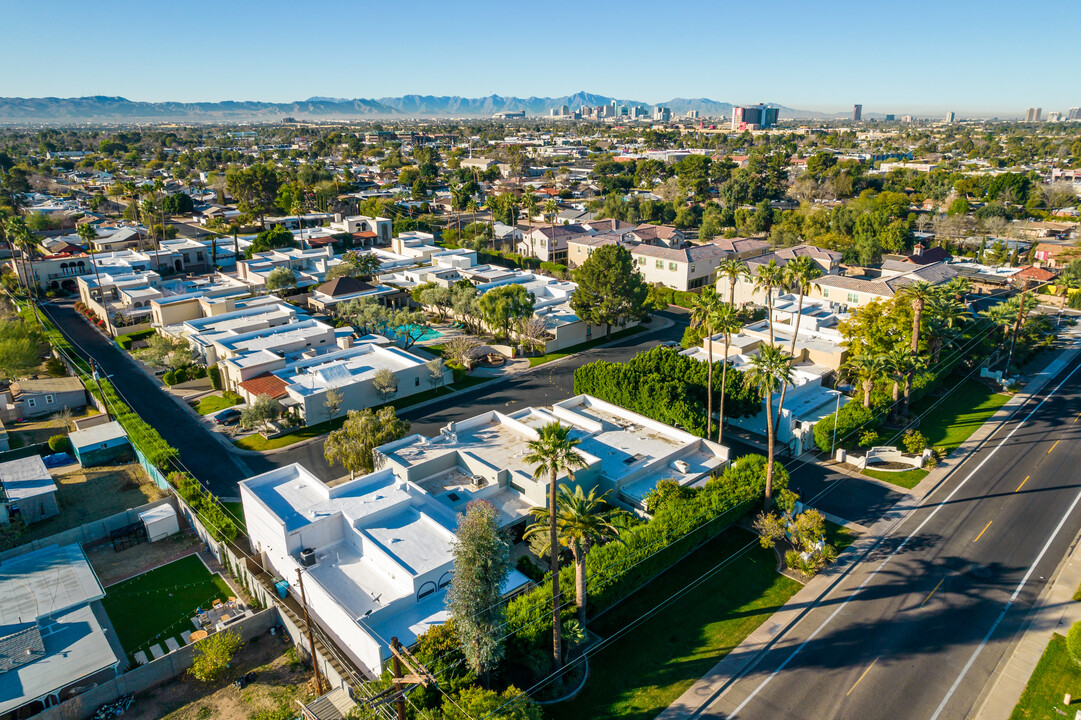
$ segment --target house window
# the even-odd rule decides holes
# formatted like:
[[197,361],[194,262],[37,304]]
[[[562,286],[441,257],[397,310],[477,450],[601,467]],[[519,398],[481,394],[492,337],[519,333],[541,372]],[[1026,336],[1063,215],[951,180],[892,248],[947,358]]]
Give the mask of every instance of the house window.
[[415,386],[419,386],[420,384],[420,379],[421,378],[417,377],[415,379]]
[[692,263],[690,265],[690,272],[693,273],[695,272],[695,265],[696,264]]
[[54,397],[52,394],[49,394],[45,395],[45,402],[48,406],[54,403]]
[[851,293],[851,292],[847,294],[847,302],[851,304],[858,304],[859,300],[859,295],[856,293]]
[[663,269],[664,267],[664,262],[661,260],[656,260],[655,265],[656,269]]
[[418,592],[418,600],[422,599],[432,594],[436,591],[436,584],[430,581],[423,584]]
[[822,287],[822,297],[825,298],[829,298],[829,289],[828,287],[824,287],[823,289]]
[[674,262],[669,262],[668,265],[668,269],[673,272],[677,270],[677,264]]
[[639,258],[638,259],[638,264],[644,266],[646,263],[646,259],[645,257],[641,257]]

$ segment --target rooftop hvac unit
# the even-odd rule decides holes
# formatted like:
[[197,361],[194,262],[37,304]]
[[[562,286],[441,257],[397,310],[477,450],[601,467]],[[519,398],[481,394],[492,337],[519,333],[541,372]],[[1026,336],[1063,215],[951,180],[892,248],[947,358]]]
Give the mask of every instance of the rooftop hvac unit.
[[472,486],[477,488],[484,487],[487,483],[486,478],[478,474],[474,474],[471,479]]
[[304,548],[300,554],[300,561],[302,566],[307,567],[311,567],[315,565],[317,561],[314,548]]
[[687,474],[690,469],[689,463],[683,460],[677,460],[671,463],[671,467],[683,474]]

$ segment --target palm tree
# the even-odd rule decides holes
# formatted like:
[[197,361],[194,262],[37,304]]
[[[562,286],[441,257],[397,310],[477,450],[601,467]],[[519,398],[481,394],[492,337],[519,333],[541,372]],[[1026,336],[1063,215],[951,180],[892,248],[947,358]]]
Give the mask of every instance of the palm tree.
[[1071,263],[1055,282],[1056,288],[1062,297],[1060,308],[1060,312],[1065,309],[1067,302],[1072,291],[1081,289],[1081,273],[1078,268]]
[[[0,209],[0,220],[3,220],[3,227],[5,240],[14,263],[16,263],[16,270],[15,274],[19,287],[24,287],[25,267],[21,276],[18,270],[15,248],[18,243],[18,237],[21,231],[19,227],[25,227],[25,222],[19,216],[15,215],[8,217],[5,210]],[[29,295],[28,284],[28,278],[25,278],[27,281],[26,288]]]
[[137,233],[139,240],[139,248],[141,252],[144,249],[143,238],[139,224],[139,189],[133,181],[128,181],[123,184],[124,194],[130,201],[131,206],[133,210],[133,222],[135,222]]
[[771,343],[760,347],[759,352],[751,358],[749,370],[745,373],[745,381],[765,396],[765,407],[767,426],[767,461],[765,487],[765,508],[768,510],[772,500],[772,483],[776,434],[776,425],[780,422],[782,406],[778,405],[777,420],[775,424],[772,406],[773,395],[792,382],[792,369],[789,363],[789,358],[781,348]]
[[552,582],[553,614],[553,669],[558,673],[562,667],[561,636],[561,598],[559,588],[558,544],[557,531],[557,477],[562,472],[566,472],[568,478],[573,479],[573,468],[585,466],[585,459],[574,449],[581,441],[570,436],[571,427],[553,421],[540,429],[537,440],[533,440],[528,443],[529,454],[525,457],[525,463],[536,465],[533,475],[534,480],[542,480],[547,474],[549,483],[549,523],[550,563]]
[[703,289],[701,293],[692,299],[691,322],[691,327],[704,327],[706,334],[706,346],[708,359],[707,366],[707,416],[706,439],[712,438],[713,373],[713,360],[712,341],[715,330],[718,311],[722,304],[715,288],[708,286]]
[[818,286],[815,281],[823,274],[818,265],[808,256],[798,256],[786,264],[784,268],[788,287],[795,290],[798,295],[798,304],[789,353],[794,358],[796,338],[801,320],[802,305],[805,297],[813,288]]
[[718,444],[722,442],[724,419],[724,407],[726,394],[727,358],[732,334],[739,332],[742,327],[742,322],[735,307],[729,303],[722,303],[718,308],[715,319],[715,331],[723,335],[724,353],[722,361],[721,393],[719,407],[719,423],[717,439]]
[[910,300],[913,310],[913,322],[911,344],[911,351],[914,355],[919,353],[920,327],[923,310],[939,292],[934,285],[926,281],[920,280],[901,288],[899,295]]
[[759,268],[758,274],[754,279],[754,290],[761,290],[765,293],[768,312],[767,317],[770,340],[770,344],[774,344],[773,307],[773,289],[781,287],[785,284],[786,278],[784,267],[778,264],[776,260],[770,260],[768,264]]
[[[569,548],[574,556],[576,576],[576,600],[580,622],[585,623],[587,598],[585,560],[588,553],[595,544],[617,538],[620,531],[610,522],[613,516],[622,512],[617,509],[609,508],[606,499],[608,492],[597,496],[595,487],[585,494],[580,485],[576,485],[573,491],[566,485],[561,485],[558,490],[557,532],[560,544]],[[525,533],[526,538],[550,531],[547,508],[538,507],[530,510],[536,520]]]
[[893,381],[892,398],[893,403],[891,407],[890,416],[897,417],[900,413],[900,391],[902,384],[907,381],[912,364],[912,355],[910,350],[900,347],[896,347],[880,356],[887,377]]
[[928,306],[930,314],[931,328],[930,342],[935,365],[939,362],[942,347],[953,335],[956,327],[969,319],[965,306],[952,295],[944,292],[936,295]]
[[[77,227],[77,234],[82,241],[86,244],[89,250],[93,240],[97,237],[97,232],[94,226],[89,223],[85,223]],[[104,310],[108,311],[105,304],[104,293],[100,281],[99,269],[94,257],[91,255],[90,260],[93,266],[100,299]]]
[[533,219],[536,213],[537,205],[538,205],[536,196],[531,189],[527,189],[522,198],[522,207],[527,211],[528,215],[529,231],[530,235],[531,251],[533,240],[532,236],[533,228]]
[[740,259],[733,255],[731,255],[720,261],[717,270],[718,276],[723,276],[727,278],[729,286],[729,304],[735,306],[734,299],[735,285],[746,272],[747,268],[746,264]]
[[[474,227],[474,231],[475,233],[476,215],[479,211],[479,205],[475,198],[471,197],[467,204],[467,209],[471,216],[471,223]],[[470,240],[473,240],[473,246],[476,250],[475,236]],[[459,235],[459,245],[462,245],[462,240]]]
[[8,242],[19,249],[23,267],[23,272],[27,294],[32,304],[37,285],[36,278],[33,278],[33,263],[31,255],[36,244],[36,240],[34,235],[27,225],[23,217],[16,215],[7,220],[5,227]]
[[860,383],[864,393],[863,404],[868,410],[871,405],[871,394],[875,383],[878,379],[886,374],[886,364],[882,355],[860,355],[850,358],[842,368],[842,373],[845,377],[853,379]]
[[958,276],[951,279],[942,286],[942,291],[945,295],[954,297],[958,302],[963,302],[968,293],[971,289],[971,283],[967,278]]
[[558,212],[558,205],[554,200],[550,199],[544,203],[544,213],[549,216],[551,226],[551,237],[549,240],[549,260],[551,260],[555,249],[556,241],[556,223]]

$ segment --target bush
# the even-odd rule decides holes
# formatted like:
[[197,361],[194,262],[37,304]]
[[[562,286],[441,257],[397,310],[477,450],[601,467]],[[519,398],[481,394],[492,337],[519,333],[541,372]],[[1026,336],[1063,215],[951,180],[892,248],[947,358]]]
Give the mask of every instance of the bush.
[[175,369],[174,379],[175,383],[182,383],[188,381],[190,378],[190,373],[189,368],[185,367]]
[[868,448],[878,445],[881,439],[879,433],[873,430],[869,430],[862,433],[859,440],[859,447]]
[[193,379],[199,379],[206,378],[208,374],[207,369],[203,366],[193,366],[190,370],[190,377]]
[[167,370],[162,377],[163,382],[168,386],[171,386],[177,383],[176,376],[176,370]]
[[539,582],[545,577],[545,572],[525,554],[519,557],[515,567],[524,575],[534,582]]
[[859,434],[876,429],[878,425],[878,421],[870,410],[857,401],[852,401],[842,406],[838,414],[832,414],[818,421],[814,427],[814,436],[816,444],[822,452],[830,452],[833,441],[835,422],[837,427],[836,440],[838,446],[843,447]]
[[1075,663],[1081,665],[1081,621],[1073,624],[1067,634],[1066,641],[1068,651]]
[[193,677],[203,682],[209,683],[220,679],[226,672],[234,654],[240,647],[242,642],[237,632],[223,631],[214,634],[197,643],[195,653],[194,661],[190,671]]
[[921,454],[927,446],[927,439],[922,433],[916,430],[907,430],[904,435],[902,442],[907,452],[911,454]]
[[217,364],[209,368],[208,373],[212,386],[215,390],[219,390],[223,387],[222,383],[221,372]]
[[148,330],[119,336],[116,339],[117,344],[124,349],[130,351],[134,343],[135,342],[155,334],[155,330]]
[[48,441],[48,446],[53,453],[67,453],[71,451],[71,443],[67,435],[62,434],[58,434],[50,437]]

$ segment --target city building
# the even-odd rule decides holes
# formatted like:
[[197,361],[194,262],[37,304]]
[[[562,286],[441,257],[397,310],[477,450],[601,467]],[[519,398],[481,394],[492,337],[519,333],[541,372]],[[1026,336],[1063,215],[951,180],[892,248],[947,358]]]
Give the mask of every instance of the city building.
[[854,104],[852,114],[852,121],[862,121],[862,104]]
[[1073,121],[1074,120],[1081,120],[1081,107],[1073,107],[1068,110],[1067,116],[1067,120]]
[[956,119],[955,113],[952,111],[948,111],[945,116],[945,122],[948,124],[953,124]]
[[656,106],[653,111],[653,120],[656,121],[666,122],[671,120],[671,112],[668,107],[660,106]]
[[1042,108],[1036,107],[1031,107],[1027,109],[1025,116],[1025,122],[1040,122],[1041,118]]
[[756,129],[767,129],[773,127],[778,121],[779,109],[768,107],[763,104],[758,104],[750,107],[734,107],[731,125],[731,130]]
[[893,114],[886,114],[884,117],[884,121],[887,122],[891,122],[895,121],[895,115]]

